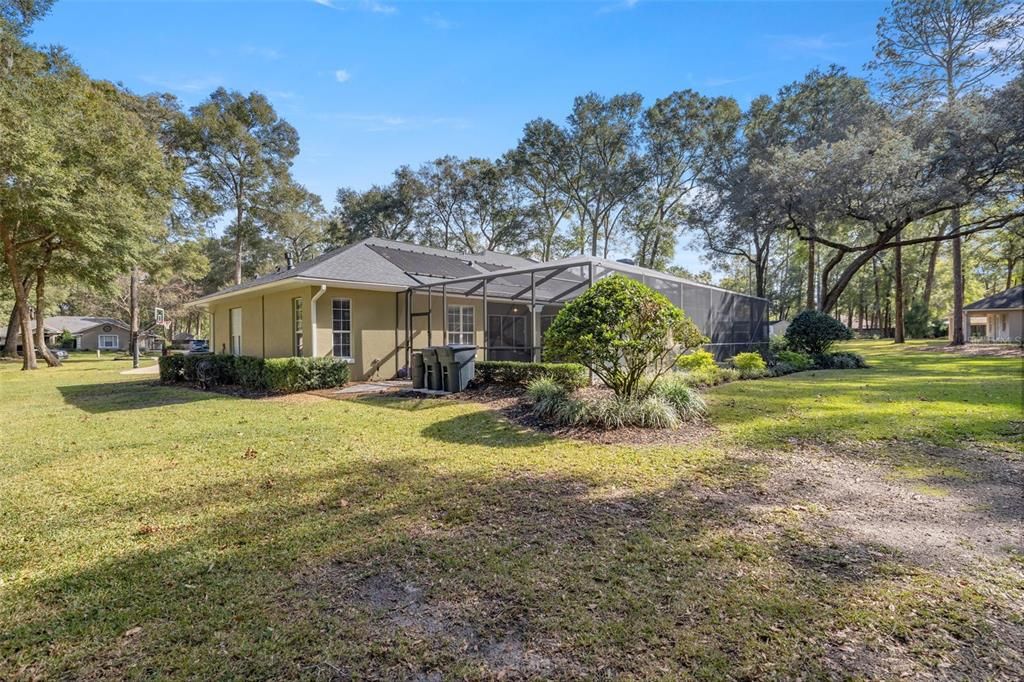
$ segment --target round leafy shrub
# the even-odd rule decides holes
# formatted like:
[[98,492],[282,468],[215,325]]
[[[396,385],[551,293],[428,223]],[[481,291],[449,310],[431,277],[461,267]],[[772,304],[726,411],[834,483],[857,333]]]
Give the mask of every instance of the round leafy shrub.
[[867,364],[863,356],[852,352],[835,352],[815,356],[814,361],[816,366],[822,369],[857,369],[866,368]]
[[792,368],[791,372],[786,372],[789,373],[811,369],[814,365],[814,361],[812,357],[804,353],[788,350],[780,350],[775,354],[776,360],[776,368],[780,365],[785,364]]
[[823,312],[815,310],[805,310],[797,315],[786,330],[787,345],[793,350],[799,351],[812,355],[826,354],[834,342],[852,339],[853,335],[850,329],[833,317]]
[[741,377],[738,370],[731,368],[723,368],[715,366],[713,367],[706,367],[688,372],[683,372],[679,374],[679,379],[691,387],[703,388],[715,386],[737,380]]
[[706,367],[712,367],[716,366],[715,360],[713,354],[703,349],[698,349],[690,353],[683,354],[678,357],[675,364],[677,369],[690,371]]
[[618,396],[628,398],[642,398],[647,396],[657,378],[672,368],[679,354],[703,344],[706,340],[692,321],[663,295],[636,281],[617,274],[598,281],[584,293],[564,306],[546,332],[544,342],[546,356],[553,360],[579,363],[590,369]]
[[767,374],[767,366],[764,360],[760,354],[755,352],[746,352],[738,354],[731,359],[731,363],[740,373],[741,378],[748,379],[760,378]]

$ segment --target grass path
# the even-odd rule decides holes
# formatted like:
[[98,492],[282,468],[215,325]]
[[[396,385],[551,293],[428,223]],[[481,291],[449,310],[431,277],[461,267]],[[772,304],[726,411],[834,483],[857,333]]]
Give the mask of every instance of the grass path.
[[[872,364],[871,370],[818,372],[720,387],[707,393],[717,434],[698,446],[637,448],[557,440],[507,424],[480,406],[463,402],[376,398],[340,401],[303,396],[254,401],[154,385],[151,378],[120,375],[124,363],[83,358],[30,376],[0,364],[0,679],[270,678],[274,679],[627,676],[677,678],[923,675],[1021,677],[1024,592],[1020,508],[1005,498],[1023,483],[1021,359],[973,357],[905,350],[878,342],[856,344]],[[910,541],[930,524],[950,536],[930,544]],[[966,547],[987,534],[995,538],[982,551]],[[880,511],[860,509],[865,498]]]

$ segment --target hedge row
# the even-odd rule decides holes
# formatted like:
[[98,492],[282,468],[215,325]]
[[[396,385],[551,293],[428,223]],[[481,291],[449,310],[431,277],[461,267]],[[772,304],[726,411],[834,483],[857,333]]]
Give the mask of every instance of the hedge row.
[[587,369],[581,365],[572,363],[537,363],[510,361],[476,361],[475,366],[475,380],[484,384],[525,385],[539,378],[547,378],[570,390],[585,387],[588,383]]
[[296,392],[340,386],[348,382],[350,376],[348,364],[330,358],[296,357],[266,359],[247,356],[235,356],[223,354],[164,355],[159,359],[160,379],[165,382],[185,382],[209,389],[215,386],[234,385],[253,391]]

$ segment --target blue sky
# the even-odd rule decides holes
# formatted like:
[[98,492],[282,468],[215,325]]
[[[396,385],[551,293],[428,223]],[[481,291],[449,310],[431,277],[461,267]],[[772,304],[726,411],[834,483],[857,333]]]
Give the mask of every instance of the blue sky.
[[[217,87],[264,93],[300,133],[301,149],[293,175],[331,205],[338,186],[361,188],[388,181],[393,169],[403,164],[415,165],[444,154],[496,157],[515,144],[525,122],[540,116],[563,121],[575,96],[592,90],[605,95],[636,90],[650,102],[677,89],[692,88],[709,95],[731,95],[742,103],[800,77],[813,67],[838,63],[857,73],[870,57],[876,23],[886,4],[882,2],[667,2],[626,0],[559,2],[395,2],[391,0],[310,0],[182,2],[60,0],[33,32],[34,42],[63,44],[92,76],[117,81],[138,92],[170,91],[187,106],[197,103]],[[694,254],[680,254],[679,263],[699,268]]]

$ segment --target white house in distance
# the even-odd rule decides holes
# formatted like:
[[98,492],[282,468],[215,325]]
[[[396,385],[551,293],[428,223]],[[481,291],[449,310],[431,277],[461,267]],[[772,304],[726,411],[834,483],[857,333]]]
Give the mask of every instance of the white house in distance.
[[965,325],[970,339],[1000,342],[1014,342],[1021,343],[1024,339],[1024,285],[1019,285],[976,301],[964,307]]

